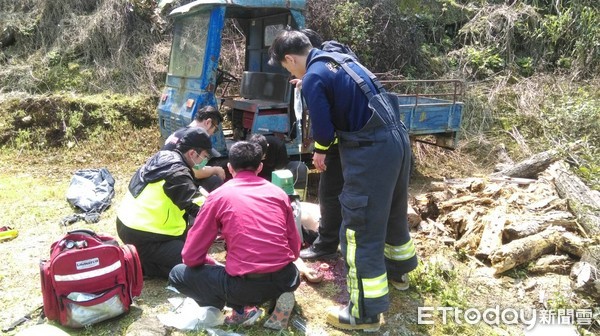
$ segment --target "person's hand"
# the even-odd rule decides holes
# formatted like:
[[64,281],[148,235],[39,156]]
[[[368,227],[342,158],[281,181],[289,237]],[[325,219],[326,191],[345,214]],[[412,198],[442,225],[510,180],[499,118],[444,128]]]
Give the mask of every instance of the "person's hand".
[[213,166],[214,172],[213,170],[213,175],[216,175],[223,180],[225,180],[226,177],[225,172],[223,168],[219,166]]
[[294,78],[289,81],[290,83],[291,84],[296,86],[296,88],[301,89],[302,83],[302,79]]
[[325,162],[326,154],[320,153],[314,153],[313,155],[312,162],[315,168],[319,171],[325,171],[327,167],[326,168]]

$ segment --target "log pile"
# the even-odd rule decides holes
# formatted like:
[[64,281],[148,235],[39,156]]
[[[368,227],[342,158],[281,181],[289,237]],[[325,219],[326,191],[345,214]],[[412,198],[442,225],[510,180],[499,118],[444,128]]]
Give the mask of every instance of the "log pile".
[[[497,275],[521,265],[527,265],[527,270],[533,273],[551,272],[572,275],[573,287],[590,292],[600,293],[600,247],[598,247],[600,235],[600,196],[586,186],[575,174],[571,173],[567,164],[562,161],[555,161],[556,153],[552,151],[537,155],[509,170],[510,176],[496,174],[488,178],[471,178],[433,183],[427,193],[416,196],[412,205],[415,211],[423,219],[417,227],[418,233],[426,238],[434,236],[477,259],[478,263],[490,266]],[[526,171],[520,174],[515,167],[520,167]]]

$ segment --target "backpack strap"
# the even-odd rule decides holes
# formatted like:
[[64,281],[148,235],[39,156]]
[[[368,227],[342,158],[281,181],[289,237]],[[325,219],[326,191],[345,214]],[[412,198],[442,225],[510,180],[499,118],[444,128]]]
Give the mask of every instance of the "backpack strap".
[[375,75],[361,64],[357,62],[350,56],[345,54],[334,52],[327,52],[316,56],[311,59],[307,66],[309,66],[317,60],[326,59],[332,60],[340,65],[344,70],[357,84],[369,100],[374,96],[365,80],[347,65],[348,62],[352,62],[360,66],[363,71],[368,75],[371,81],[377,89],[379,93],[385,92],[385,90]]

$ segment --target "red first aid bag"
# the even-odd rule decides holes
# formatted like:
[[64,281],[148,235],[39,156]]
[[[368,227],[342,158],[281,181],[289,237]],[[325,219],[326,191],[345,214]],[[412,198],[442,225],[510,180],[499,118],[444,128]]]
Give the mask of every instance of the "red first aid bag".
[[44,309],[44,313],[49,320],[57,320],[61,325],[76,328],[85,327],[128,312],[133,298],[140,295],[143,285],[143,279],[141,265],[136,249],[133,245],[121,245],[111,236],[97,234],[90,230],[75,230],[68,233],[62,238],[51,245],[50,259],[40,261],[41,283]]

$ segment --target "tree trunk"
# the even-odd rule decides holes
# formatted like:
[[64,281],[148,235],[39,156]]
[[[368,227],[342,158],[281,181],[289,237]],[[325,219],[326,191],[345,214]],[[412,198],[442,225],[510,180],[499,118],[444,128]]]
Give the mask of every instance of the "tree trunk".
[[491,253],[489,257],[496,274],[502,273],[524,263],[535,259],[554,250],[556,239],[563,229],[561,228],[551,227],[539,233],[522,239],[515,240],[502,246]]
[[565,232],[558,236],[555,243],[558,248],[563,251],[575,256],[580,257],[583,255],[586,250],[593,242],[591,239],[585,239],[578,236],[570,232]]
[[596,237],[600,236],[600,197],[590,189],[574,174],[570,170],[568,166],[565,162],[561,161],[551,165],[548,170],[549,174],[553,177],[556,188],[560,196],[568,200],[569,209],[575,214],[588,237]]
[[551,164],[559,159],[558,152],[557,150],[550,150],[544,152],[538,153],[525,160],[520,162],[515,165],[508,168],[492,174],[492,176],[504,176],[522,178],[536,178],[537,174],[543,171]]

